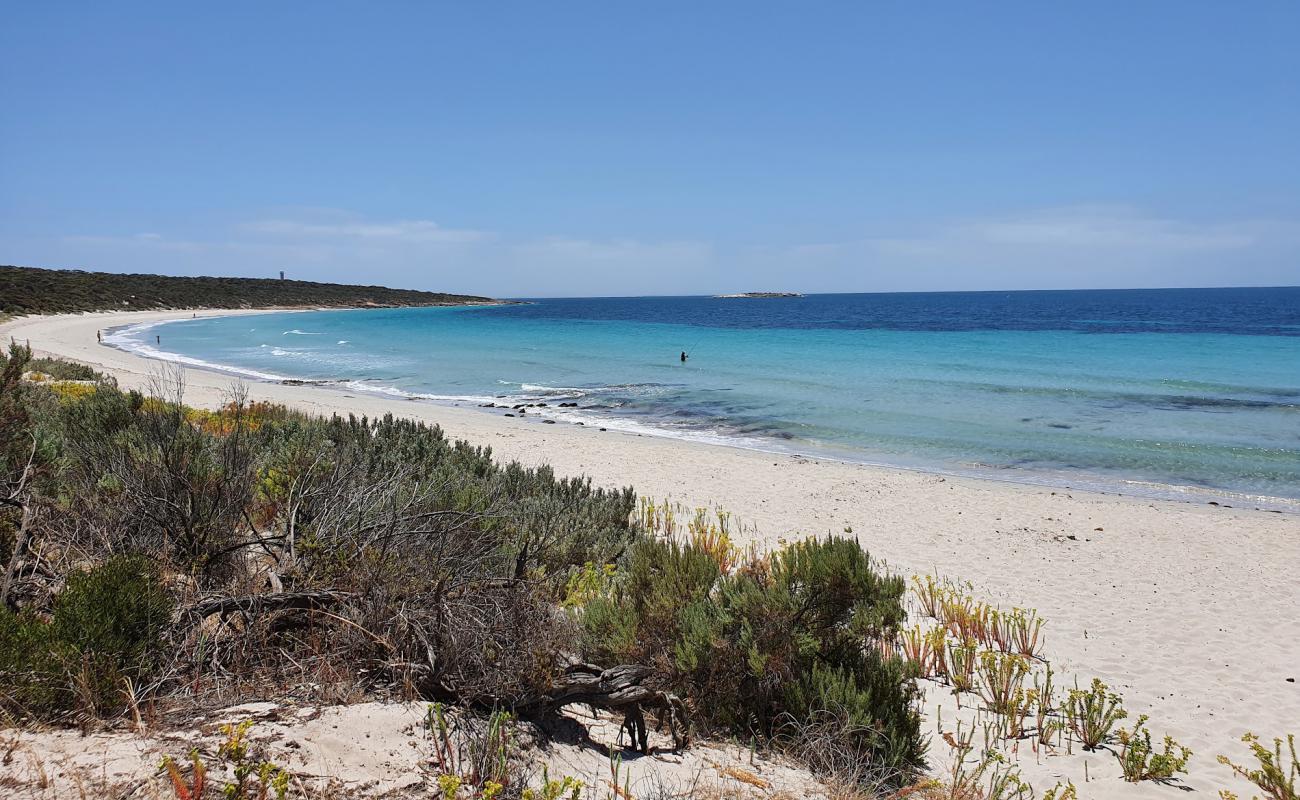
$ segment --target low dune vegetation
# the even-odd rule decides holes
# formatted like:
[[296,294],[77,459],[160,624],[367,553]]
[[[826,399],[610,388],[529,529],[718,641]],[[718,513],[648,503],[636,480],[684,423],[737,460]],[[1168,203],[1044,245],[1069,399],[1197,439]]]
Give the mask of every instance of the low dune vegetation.
[[[911,786],[926,764],[913,676],[891,646],[904,619],[905,583],[880,571],[856,542],[841,538],[809,539],[772,553],[740,552],[728,540],[725,522],[694,519],[682,530],[627,489],[607,490],[539,468],[496,463],[490,450],[448,440],[439,428],[399,419],[315,418],[233,395],[223,409],[208,411],[186,407],[180,380],[160,378],[151,393],[121,392],[111,381],[60,363],[33,363],[28,348],[14,344],[0,362],[0,707],[7,725],[53,724],[82,727],[152,724],[253,700],[322,704],[381,699],[424,700],[488,718],[540,723],[566,706],[580,703],[623,715],[632,746],[645,750],[648,721],[670,728],[676,747],[688,747],[692,737],[711,736],[784,751],[819,771],[871,791]],[[179,755],[167,768],[192,789],[199,762]],[[464,796],[488,796],[462,780]]]

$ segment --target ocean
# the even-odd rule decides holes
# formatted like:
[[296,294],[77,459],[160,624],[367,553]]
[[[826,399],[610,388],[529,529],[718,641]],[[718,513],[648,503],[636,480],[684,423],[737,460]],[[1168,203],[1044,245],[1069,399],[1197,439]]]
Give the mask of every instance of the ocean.
[[185,320],[113,330],[105,341],[123,349],[267,381],[314,380],[345,390],[482,408],[483,413],[517,413],[500,407],[536,402],[525,416],[726,445],[933,471],[1164,497],[1227,497],[1258,505],[1293,507],[1300,498],[1300,288],[1225,289],[840,294],[785,298],[670,297],[538,299],[520,305],[295,312]]

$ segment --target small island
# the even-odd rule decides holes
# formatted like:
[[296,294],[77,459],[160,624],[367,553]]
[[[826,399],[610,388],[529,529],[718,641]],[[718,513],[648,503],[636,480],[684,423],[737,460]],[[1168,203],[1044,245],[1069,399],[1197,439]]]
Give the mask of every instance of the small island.
[[717,298],[797,298],[804,297],[803,293],[791,292],[747,292],[739,293],[714,295]]

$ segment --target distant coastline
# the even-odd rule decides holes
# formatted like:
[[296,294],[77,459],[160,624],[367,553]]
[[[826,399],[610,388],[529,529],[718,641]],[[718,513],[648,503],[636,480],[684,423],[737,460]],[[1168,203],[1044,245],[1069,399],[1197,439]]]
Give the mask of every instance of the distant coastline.
[[487,297],[361,285],[338,284],[277,278],[180,277],[145,274],[124,274],[0,265],[0,315],[14,316],[106,311],[297,308],[385,308],[514,304],[518,302]]

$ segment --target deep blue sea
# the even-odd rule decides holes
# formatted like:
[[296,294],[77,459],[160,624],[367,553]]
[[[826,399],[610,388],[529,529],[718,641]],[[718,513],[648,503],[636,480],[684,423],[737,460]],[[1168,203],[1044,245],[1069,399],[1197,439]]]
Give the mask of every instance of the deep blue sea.
[[526,415],[681,438],[954,473],[1167,496],[1238,495],[1259,506],[1272,498],[1300,499],[1300,288],[813,295],[780,299],[689,297],[542,299],[511,306],[294,312],[181,321],[115,331],[109,342],[138,352],[223,369],[260,380],[317,379],[350,391],[367,391],[459,405],[547,403]]

